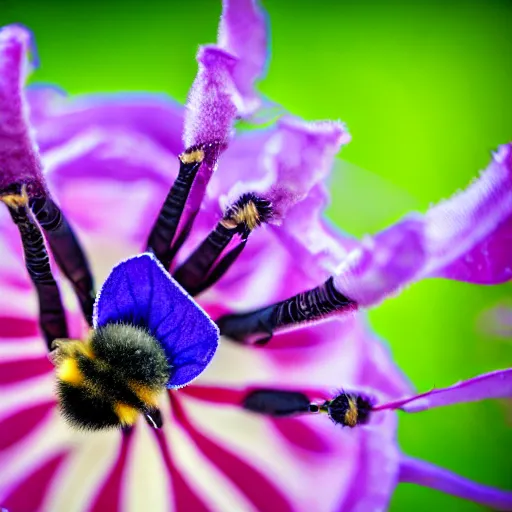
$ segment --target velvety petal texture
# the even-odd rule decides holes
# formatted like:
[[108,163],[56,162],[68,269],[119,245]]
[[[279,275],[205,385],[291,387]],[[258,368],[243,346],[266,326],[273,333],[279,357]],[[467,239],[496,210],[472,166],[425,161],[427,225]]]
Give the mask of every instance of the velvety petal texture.
[[16,183],[25,183],[29,188],[29,192],[33,195],[43,195],[47,192],[41,173],[41,165],[37,148],[29,125],[23,89],[29,66],[29,52],[31,48],[31,33],[21,26],[11,25],[0,30],[0,190]]
[[255,81],[262,76],[268,59],[268,50],[267,31],[265,15],[261,9],[257,0],[224,0],[218,35],[218,46],[238,58],[233,70],[233,79],[239,93],[241,102],[239,106],[239,113],[244,116],[255,112],[262,103],[261,99],[254,89]]
[[481,375],[471,379],[463,381],[446,388],[437,389],[411,397],[402,399],[388,404],[377,406],[375,410],[392,409],[401,409],[407,412],[417,412],[437,407],[445,406],[460,403],[477,401],[486,399],[507,398],[512,397],[512,369],[507,369]]
[[367,239],[341,263],[334,278],[336,287],[363,306],[371,306],[396,293],[403,287],[416,280],[427,277],[447,277],[473,282],[490,284],[508,281],[512,278],[512,252],[511,248],[512,220],[512,144],[501,146],[488,168],[466,190],[435,206],[425,215],[410,216],[375,236]]
[[221,143],[226,143],[231,135],[233,123],[238,110],[235,105],[236,89],[233,83],[232,75],[237,59],[225,51],[214,46],[206,46],[199,49],[197,57],[199,70],[189,93],[185,118],[184,135],[184,142],[186,147],[214,142]]
[[232,186],[224,202],[226,206],[233,202],[245,192],[254,192],[270,200],[274,214],[270,222],[281,223],[288,212],[294,205],[304,200],[315,185],[325,180],[332,167],[335,156],[344,144],[350,142],[350,136],[341,123],[327,121],[307,122],[291,116],[285,116],[277,121],[272,136],[268,139],[258,160],[240,173],[239,181]]
[[218,329],[204,312],[172,278],[152,254],[147,253],[124,261],[114,268],[99,292],[95,306],[94,327],[100,327],[110,323],[125,323],[145,327],[162,345],[171,368],[171,374],[167,385],[170,389],[184,386],[197,377],[210,362],[217,348],[219,336]]

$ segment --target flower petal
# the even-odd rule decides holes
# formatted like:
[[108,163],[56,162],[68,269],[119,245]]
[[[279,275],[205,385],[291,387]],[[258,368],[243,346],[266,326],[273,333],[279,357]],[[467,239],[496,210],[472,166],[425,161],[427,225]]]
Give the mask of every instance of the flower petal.
[[427,214],[428,228],[427,234],[431,244],[430,250],[435,256],[426,272],[433,277],[441,277],[482,284],[492,284],[504,282],[512,278],[512,143],[500,147],[486,171],[466,190],[434,208]]
[[[177,156],[183,149],[181,137],[183,128],[184,108],[166,96],[155,94],[95,94],[79,96],[68,96],[63,92],[49,86],[29,86],[26,91],[27,100],[30,107],[30,119],[34,127],[38,144],[43,152],[69,142],[79,135],[99,131],[108,142],[109,132],[147,138],[157,145]],[[97,175],[94,167],[89,170],[89,175]],[[168,182],[172,181],[171,175]]]
[[41,173],[41,165],[37,149],[28,125],[27,108],[22,88],[28,71],[28,54],[31,43],[31,35],[29,31],[19,26],[11,25],[0,30],[0,177],[0,190],[5,188],[15,183],[23,183],[28,184],[31,195],[46,195],[46,188]]
[[15,486],[7,496],[0,496],[1,504],[8,510],[16,511],[31,510],[37,510],[46,497],[49,493],[57,473],[68,457],[68,451],[63,451],[46,460],[42,465],[29,474],[20,482]]
[[212,358],[218,346],[218,329],[204,312],[175,282],[151,254],[147,253],[126,260],[115,267],[103,285],[96,302],[94,323],[95,327],[100,327],[110,322],[124,322],[147,327],[153,336],[158,339],[165,351],[172,369],[168,386],[173,388],[186,385],[204,370]]
[[339,291],[364,306],[372,306],[412,282],[425,277],[446,277],[473,282],[491,284],[507,281],[512,278],[512,253],[510,246],[512,231],[512,144],[502,146],[485,172],[463,192],[434,207],[425,215],[412,215],[373,237],[367,239],[342,262],[335,274],[334,281]]
[[374,410],[395,409],[399,408],[408,412],[418,412],[432,408],[450,405],[460,403],[478,401],[486,399],[503,398],[512,397],[512,369],[505,369],[481,375],[471,379],[460,382],[446,388],[437,389],[418,395],[398,400],[390,403],[377,406]]
[[468,500],[478,503],[495,510],[508,511],[512,509],[512,492],[504,491],[473,482],[463,477],[424,461],[408,457],[402,457],[400,465],[400,473],[399,480],[403,483],[412,483],[441,491]]
[[236,89],[233,83],[232,73],[237,59],[227,52],[214,46],[205,46],[200,48],[197,57],[199,67],[197,75],[190,90],[185,113],[184,142],[186,147],[216,142],[221,144],[227,142],[230,137],[234,120],[237,114],[235,103]]
[[233,70],[233,79],[243,101],[239,109],[239,113],[244,116],[248,115],[257,110],[262,101],[254,89],[255,81],[263,74],[268,55],[267,26],[264,13],[256,0],[224,0],[222,17],[220,22],[218,38],[218,46],[238,58]]
[[232,203],[245,192],[254,192],[260,194],[272,201],[275,222],[280,223],[292,207],[306,198],[313,187],[324,180],[331,170],[335,156],[343,145],[349,141],[350,137],[341,123],[326,121],[306,122],[288,115],[278,121],[273,135],[266,141],[257,160],[244,173],[239,175],[239,180],[231,189],[223,203]]

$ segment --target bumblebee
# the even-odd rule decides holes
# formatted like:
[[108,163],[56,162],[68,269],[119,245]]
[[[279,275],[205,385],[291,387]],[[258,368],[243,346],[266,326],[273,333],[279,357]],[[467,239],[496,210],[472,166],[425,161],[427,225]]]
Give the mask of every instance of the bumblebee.
[[56,340],[53,344],[52,359],[56,366],[57,390],[61,411],[68,422],[78,428],[93,430],[116,427],[127,427],[134,424],[141,412],[148,420],[158,426],[159,422],[157,408],[159,395],[165,390],[170,373],[170,368],[164,351],[156,339],[143,328],[120,323],[107,325],[92,331],[88,339],[84,341]]
[[[61,412],[71,427],[88,430],[131,427],[142,413],[150,425],[157,428],[163,424],[158,408],[158,397],[167,388],[178,388],[187,384],[205,369],[217,349],[220,332],[215,324],[168,272],[173,242],[192,182],[205,156],[203,149],[194,146],[180,156],[180,172],[156,221],[148,241],[148,252],[128,259],[115,266],[98,294],[94,292],[92,278],[85,255],[69,223],[43,187],[32,187],[25,183],[14,185],[0,191],[0,199],[7,207],[20,233],[26,269],[35,287],[39,302],[40,327],[50,351],[50,360],[55,364],[57,395]],[[71,282],[85,318],[91,328],[86,340],[70,340],[64,308],[57,283],[53,276],[47,244],[62,272]]]

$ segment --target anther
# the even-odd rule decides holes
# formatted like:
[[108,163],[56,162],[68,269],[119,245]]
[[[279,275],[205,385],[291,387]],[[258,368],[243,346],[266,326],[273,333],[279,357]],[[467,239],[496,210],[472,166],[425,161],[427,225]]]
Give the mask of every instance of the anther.
[[372,410],[372,405],[369,399],[361,395],[342,392],[332,400],[326,402],[320,407],[320,411],[327,413],[330,418],[335,424],[339,424],[352,428],[358,425],[365,424],[369,419],[370,414]]
[[276,332],[290,330],[301,324],[314,323],[332,315],[351,312],[357,308],[357,303],[339,292],[335,287],[331,276],[325,283],[317,287],[299,294],[270,306],[246,313],[225,315],[216,322],[219,327],[221,335],[226,336],[237,342],[247,344],[266,344]]
[[[243,194],[232,206],[227,209],[223,218],[207,237],[175,272],[173,276],[192,296],[196,295],[209,287],[219,280],[231,266],[242,251],[249,235],[253,229],[263,223],[268,221],[272,214],[272,208],[270,202],[253,194]],[[226,252],[228,246],[235,236],[239,236],[239,243],[232,249]]]
[[[153,252],[167,270],[176,251],[170,246],[173,242],[193,183],[197,173],[205,156],[202,146],[195,146],[188,149],[179,156],[180,162],[180,167],[178,175],[169,192],[165,200],[158,217],[149,236],[147,244],[147,249]],[[185,228],[190,230],[190,226]]]

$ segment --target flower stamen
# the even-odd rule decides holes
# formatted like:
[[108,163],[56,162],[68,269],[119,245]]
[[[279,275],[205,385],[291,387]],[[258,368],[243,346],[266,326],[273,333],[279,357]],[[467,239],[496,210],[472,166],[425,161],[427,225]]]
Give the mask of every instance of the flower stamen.
[[33,220],[31,211],[28,206],[29,202],[26,188],[23,184],[19,193],[11,193],[1,196],[0,200],[5,203],[8,208],[12,218],[20,233],[24,254],[26,268],[31,279],[35,286],[39,301],[39,316],[41,329],[49,349],[54,340],[60,338],[67,338],[68,333],[64,309],[57,284],[53,276],[43,235],[39,227]]
[[85,317],[89,325],[92,325],[93,308],[95,296],[93,280],[85,255],[72,228],[63,213],[51,198],[47,197],[31,198],[29,204],[39,224],[46,234],[53,255],[59,267],[71,283],[78,299]]
[[269,342],[275,333],[291,330],[301,325],[317,322],[335,314],[351,312],[357,308],[357,303],[339,292],[336,288],[331,277],[321,285],[270,306],[246,313],[225,315],[216,322],[219,327],[221,334],[226,336],[239,343],[263,345]]
[[278,390],[270,389],[257,389],[248,393],[243,400],[242,405],[247,410],[261,414],[280,417],[310,412],[310,399],[303,393],[295,391]]
[[167,270],[169,268],[173,257],[176,251],[170,247],[174,239],[193,183],[197,173],[205,156],[204,151],[201,146],[194,146],[189,148],[179,156],[180,162],[180,167],[178,175],[171,188],[166,198],[155,223],[149,236],[146,248],[154,254]]
[[369,399],[361,395],[350,393],[342,392],[333,399],[325,402],[320,408],[320,412],[325,412],[335,424],[339,424],[353,428],[358,425],[367,423],[372,409],[372,405]]
[[[176,271],[173,276],[193,297],[208,288],[220,279],[231,266],[242,251],[252,230],[269,219],[272,214],[272,210],[270,202],[253,194],[244,194],[230,207],[226,211],[223,218],[206,238]],[[241,242],[222,257],[222,254],[236,235],[240,236]]]

